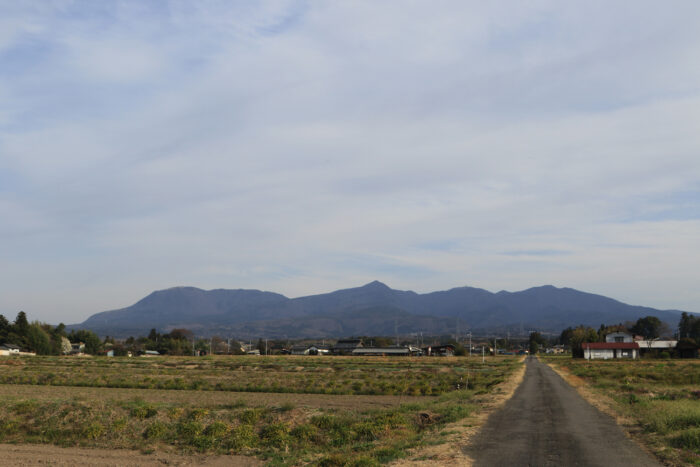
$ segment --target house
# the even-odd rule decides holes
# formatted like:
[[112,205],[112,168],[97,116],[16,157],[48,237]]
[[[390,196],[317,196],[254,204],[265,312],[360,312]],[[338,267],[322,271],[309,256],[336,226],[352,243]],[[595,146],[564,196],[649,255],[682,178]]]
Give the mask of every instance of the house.
[[634,342],[634,336],[629,333],[620,331],[616,332],[610,333],[605,336],[605,343],[630,343]]
[[71,343],[71,349],[70,353],[73,354],[80,354],[84,353],[85,349],[85,345],[82,341],[77,343]]
[[334,355],[352,355],[355,349],[364,347],[363,343],[361,339],[342,339],[338,340],[331,350]]
[[455,350],[455,346],[451,344],[445,345],[429,346],[422,349],[423,355],[432,356],[454,356]]
[[547,348],[545,352],[548,354],[561,354],[565,352],[565,348],[564,345],[558,344],[560,345],[555,345],[551,347]]
[[581,344],[583,350],[584,358],[589,360],[594,359],[603,359],[628,358],[635,359],[639,357],[639,345],[635,342],[595,342],[593,343],[585,343]]
[[11,355],[19,355],[20,351],[20,347],[13,344],[5,344],[0,346],[0,355],[8,356]]

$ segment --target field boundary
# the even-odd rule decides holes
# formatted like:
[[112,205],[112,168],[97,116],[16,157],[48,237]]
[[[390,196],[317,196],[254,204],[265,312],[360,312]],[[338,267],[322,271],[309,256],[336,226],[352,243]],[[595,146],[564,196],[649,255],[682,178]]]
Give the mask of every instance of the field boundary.
[[165,465],[186,466],[224,467],[233,465],[243,467],[255,467],[263,465],[262,461],[252,457],[237,455],[184,455],[160,451],[146,453],[135,450],[95,448],[65,447],[41,444],[8,444],[0,443],[0,456],[5,459],[11,459],[13,465],[23,466],[46,465],[64,467],[79,465],[90,467],[161,467]]

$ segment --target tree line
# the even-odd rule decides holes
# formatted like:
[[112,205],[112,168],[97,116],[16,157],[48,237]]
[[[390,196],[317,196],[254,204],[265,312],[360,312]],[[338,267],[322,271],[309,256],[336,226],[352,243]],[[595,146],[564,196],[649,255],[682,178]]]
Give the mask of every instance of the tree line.
[[22,351],[33,352],[40,355],[59,355],[69,353],[72,348],[72,343],[85,343],[85,353],[98,353],[102,346],[100,338],[93,332],[86,330],[76,330],[66,331],[66,326],[62,323],[56,326],[37,321],[29,322],[24,311],[20,311],[13,322],[9,322],[6,317],[0,314],[0,343],[17,345]]

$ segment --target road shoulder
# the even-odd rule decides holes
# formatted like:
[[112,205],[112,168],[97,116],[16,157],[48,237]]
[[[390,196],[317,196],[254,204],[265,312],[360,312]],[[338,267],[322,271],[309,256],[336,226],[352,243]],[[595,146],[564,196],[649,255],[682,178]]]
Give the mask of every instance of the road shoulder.
[[647,443],[642,435],[642,430],[638,423],[633,419],[622,414],[615,409],[616,402],[601,392],[596,391],[589,386],[583,379],[573,374],[566,368],[560,366],[553,362],[539,360],[547,365],[565,381],[576,390],[581,397],[594,407],[612,418],[622,430],[624,434],[640,448],[650,456],[660,462],[664,460],[655,453],[651,446]]
[[468,444],[486,422],[489,416],[503,406],[513,395],[522,382],[526,371],[525,358],[519,361],[520,367],[515,371],[491,393],[481,396],[477,396],[469,402],[479,406],[479,411],[467,418],[445,426],[442,431],[448,433],[442,444],[411,450],[405,458],[395,461],[389,464],[393,467],[446,465],[464,467],[470,467],[473,463],[473,459],[463,452],[463,447]]

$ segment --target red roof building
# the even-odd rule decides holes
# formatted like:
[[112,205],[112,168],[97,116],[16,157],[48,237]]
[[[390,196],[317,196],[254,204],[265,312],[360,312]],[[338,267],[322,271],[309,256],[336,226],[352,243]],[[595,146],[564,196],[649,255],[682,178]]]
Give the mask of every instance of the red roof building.
[[584,358],[589,359],[604,359],[627,358],[635,359],[639,357],[639,345],[635,342],[597,342],[593,343],[583,343],[582,346],[584,354]]

